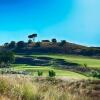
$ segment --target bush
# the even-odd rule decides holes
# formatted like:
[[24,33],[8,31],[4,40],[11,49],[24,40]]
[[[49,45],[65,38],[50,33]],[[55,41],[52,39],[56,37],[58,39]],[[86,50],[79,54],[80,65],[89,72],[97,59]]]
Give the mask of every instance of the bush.
[[50,70],[49,73],[49,77],[55,77],[56,75],[56,73],[52,70]]
[[84,67],[87,68],[87,64],[84,64]]
[[43,72],[42,71],[38,71],[38,76],[42,76],[43,74]]
[[91,71],[90,74],[91,76],[96,78],[100,78],[100,72],[96,71]]
[[15,57],[13,52],[7,51],[0,51],[0,66],[1,68],[8,67],[12,64],[10,63],[13,63],[15,61]]

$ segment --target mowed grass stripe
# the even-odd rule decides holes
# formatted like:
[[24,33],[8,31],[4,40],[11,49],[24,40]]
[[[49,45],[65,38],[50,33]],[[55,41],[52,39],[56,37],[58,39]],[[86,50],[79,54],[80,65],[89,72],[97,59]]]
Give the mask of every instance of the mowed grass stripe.
[[56,69],[49,66],[43,67],[45,66],[27,66],[23,65],[19,65],[15,67],[14,66],[14,70],[19,71],[24,71],[22,70],[27,71],[28,71],[32,73],[33,75],[37,76],[37,72],[38,70],[43,72],[43,76],[48,76],[48,71],[50,70],[54,70],[56,72],[56,76],[64,76],[72,78],[79,78],[86,79],[87,77],[81,74],[74,72],[66,70],[60,69]]
[[92,58],[83,56],[72,55],[68,55],[56,54],[51,54],[45,55],[47,54],[43,55],[42,54],[40,55],[31,55],[34,57],[35,56],[40,57],[41,56],[45,57],[49,57],[61,59],[66,59],[64,60],[68,61],[80,64],[83,66],[85,64],[87,64],[87,67],[100,68],[100,59],[96,59],[91,57]]

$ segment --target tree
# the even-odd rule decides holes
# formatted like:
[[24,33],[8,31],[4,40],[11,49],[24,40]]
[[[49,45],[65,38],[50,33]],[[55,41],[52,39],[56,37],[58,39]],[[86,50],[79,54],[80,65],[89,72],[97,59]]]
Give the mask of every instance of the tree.
[[41,43],[40,42],[36,42],[34,47],[40,47],[41,45]]
[[17,44],[17,48],[24,48],[25,46],[25,42],[23,41],[19,41]]
[[60,46],[64,46],[66,44],[66,40],[62,40],[59,45]]
[[32,40],[28,40],[28,44],[31,44],[32,42]]
[[15,41],[11,41],[9,45],[9,48],[15,48],[16,46],[16,42]]
[[15,54],[9,51],[1,51],[0,54],[0,67],[6,67],[10,66],[10,64],[14,62],[15,58],[14,55]]
[[54,37],[52,40],[52,43],[57,43],[57,41]]
[[37,38],[37,34],[31,34],[33,35],[29,35],[28,37],[31,41],[32,38],[34,43],[36,36]]
[[4,47],[8,47],[9,45],[9,43],[4,43]]

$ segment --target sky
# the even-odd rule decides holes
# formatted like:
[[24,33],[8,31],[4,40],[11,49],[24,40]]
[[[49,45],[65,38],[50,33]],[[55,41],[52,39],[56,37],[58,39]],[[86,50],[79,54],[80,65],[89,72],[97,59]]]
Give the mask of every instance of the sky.
[[50,39],[55,38],[59,40],[63,40],[65,39],[67,41],[84,45],[89,46],[100,46],[100,0],[0,0],[0,44],[4,44],[2,43],[13,41],[11,40],[19,41],[21,40],[26,41],[28,40],[27,36],[33,33],[37,33],[38,34],[37,41],[39,41],[43,39]]

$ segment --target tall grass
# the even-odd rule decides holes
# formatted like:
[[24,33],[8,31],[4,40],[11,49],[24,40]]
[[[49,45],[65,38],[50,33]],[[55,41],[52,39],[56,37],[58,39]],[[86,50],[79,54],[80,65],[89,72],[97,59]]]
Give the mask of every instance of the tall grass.
[[[83,93],[81,94],[78,93],[78,87],[77,89],[78,85],[77,84],[72,82],[73,83],[68,82],[70,83],[62,82],[61,80],[45,79],[34,79],[30,77],[26,76],[27,77],[23,76],[19,76],[13,75],[15,76],[10,75],[8,76],[2,75],[4,76],[0,76],[0,100],[91,100],[93,99]],[[77,90],[75,90],[76,88]],[[66,85],[67,84],[69,85]]]

